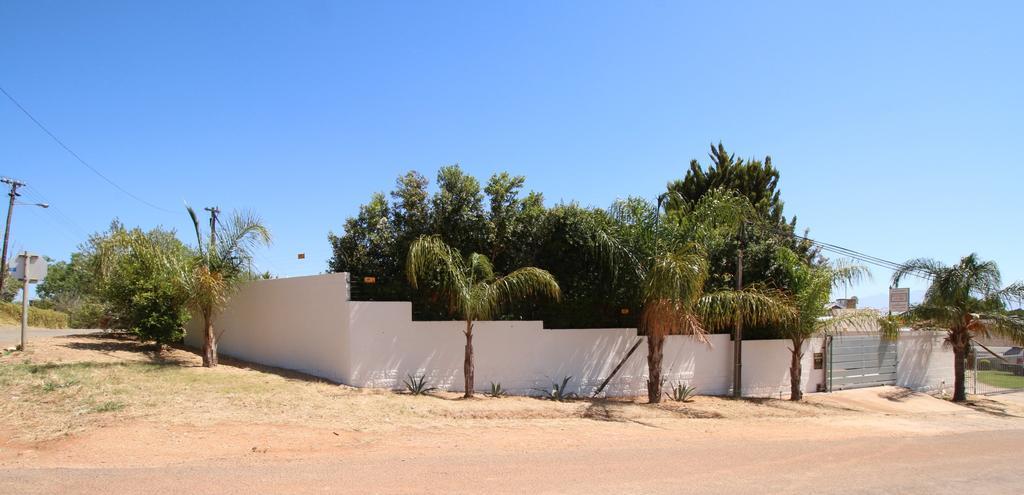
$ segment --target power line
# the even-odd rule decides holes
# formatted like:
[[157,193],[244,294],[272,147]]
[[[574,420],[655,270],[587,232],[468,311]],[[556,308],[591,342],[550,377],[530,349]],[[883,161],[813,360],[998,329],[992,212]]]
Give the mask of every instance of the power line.
[[82,227],[54,203],[52,202],[37,189],[31,185],[26,185],[27,191],[31,195],[40,201],[49,205],[46,211],[53,215],[53,220],[59,220],[58,224],[63,224],[63,227],[69,229],[80,240],[86,239],[89,235],[86,229]]
[[79,155],[69,147],[36,118],[17,100],[0,85],[0,91],[23,113],[45,133],[80,163],[109,184],[121,192],[137,201],[154,209],[168,213],[174,214],[175,212],[156,205],[132,193],[116,183],[87,162]]
[[[834,244],[821,241],[791,232],[784,231],[780,228],[777,228],[776,234],[786,237],[792,237],[806,241],[824,251],[850,258],[863,263],[890,270],[895,272],[903,270],[903,264],[866,254],[862,252]],[[924,280],[931,281],[933,277],[930,273],[919,270],[905,270],[906,274],[911,275]]]

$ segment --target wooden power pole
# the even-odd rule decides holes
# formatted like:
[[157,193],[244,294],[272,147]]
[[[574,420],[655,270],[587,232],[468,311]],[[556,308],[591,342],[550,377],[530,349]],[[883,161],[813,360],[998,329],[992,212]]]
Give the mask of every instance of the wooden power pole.
[[[733,397],[740,398],[742,394],[742,315],[738,315],[734,324],[735,329],[734,342],[734,364]],[[737,291],[743,291],[743,271],[744,249],[744,224],[741,223],[740,230],[738,255],[737,260],[736,287]]]
[[16,199],[19,195],[18,188],[24,186],[25,183],[5,177],[6,178],[0,178],[0,182],[10,185],[9,199],[9,207],[6,218],[6,223],[3,241],[2,254],[2,259],[0,259],[0,271],[2,271],[2,275],[0,275],[0,294],[2,292],[5,281],[9,272],[8,261],[8,249],[10,230],[13,211]]

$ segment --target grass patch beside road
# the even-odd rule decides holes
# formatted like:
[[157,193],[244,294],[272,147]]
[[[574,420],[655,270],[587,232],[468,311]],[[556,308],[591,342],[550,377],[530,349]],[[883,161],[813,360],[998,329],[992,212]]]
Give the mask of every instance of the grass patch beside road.
[[977,371],[977,380],[980,382],[990,386],[1009,389],[1024,389],[1024,376],[1019,376],[1015,375],[1011,372],[1003,371],[987,370],[987,371]]

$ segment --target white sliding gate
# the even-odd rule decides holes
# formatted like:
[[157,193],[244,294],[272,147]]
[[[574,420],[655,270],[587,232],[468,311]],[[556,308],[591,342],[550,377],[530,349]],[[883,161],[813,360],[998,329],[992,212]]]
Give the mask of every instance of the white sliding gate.
[[888,385],[895,385],[897,374],[897,341],[884,339],[878,334],[848,334],[829,337],[827,385],[830,391]]

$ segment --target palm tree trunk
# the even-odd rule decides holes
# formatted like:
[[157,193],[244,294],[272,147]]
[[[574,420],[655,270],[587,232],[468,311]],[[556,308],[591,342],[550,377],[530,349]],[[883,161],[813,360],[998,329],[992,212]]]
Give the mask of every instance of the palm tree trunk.
[[966,401],[965,369],[967,350],[967,343],[969,339],[969,335],[966,330],[961,331],[952,332],[951,339],[954,355],[954,387],[953,402],[962,402]]
[[466,339],[464,365],[464,373],[465,389],[464,398],[472,398],[474,395],[474,373],[473,348],[472,339],[473,321],[467,320],[465,333]]
[[218,365],[217,352],[217,348],[216,337],[214,333],[212,317],[204,314],[204,338],[203,361],[203,367],[214,367]]
[[662,367],[664,336],[655,333],[649,335],[647,340],[648,344],[648,366],[649,370],[648,389],[648,399],[649,403],[660,403],[662,391]]
[[803,397],[802,384],[802,375],[803,339],[791,339],[793,347],[791,350],[791,364],[790,368],[791,388],[791,392],[790,401],[800,401]]

